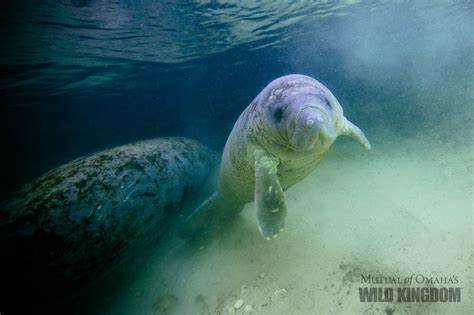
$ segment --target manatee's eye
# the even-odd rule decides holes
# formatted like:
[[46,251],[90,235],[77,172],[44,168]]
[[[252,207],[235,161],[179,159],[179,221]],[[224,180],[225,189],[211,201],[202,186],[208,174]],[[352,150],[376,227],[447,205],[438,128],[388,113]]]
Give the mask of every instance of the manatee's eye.
[[276,109],[273,114],[274,118],[277,123],[280,122],[283,116],[283,108],[280,107]]
[[323,101],[324,105],[330,109],[332,109],[332,107],[328,99],[326,98],[324,98]]

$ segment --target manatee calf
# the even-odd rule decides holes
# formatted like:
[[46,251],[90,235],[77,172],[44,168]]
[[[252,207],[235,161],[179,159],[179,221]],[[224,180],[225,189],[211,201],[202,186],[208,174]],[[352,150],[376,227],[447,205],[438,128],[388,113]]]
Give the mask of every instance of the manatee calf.
[[[82,282],[108,270],[123,260],[129,250],[153,241],[165,230],[169,220],[164,220],[186,206],[194,208],[215,189],[208,186],[209,177],[218,164],[218,155],[194,140],[182,138],[159,138],[121,146],[80,158],[50,171],[27,185],[0,205],[0,241],[2,257],[2,284],[12,297],[25,297],[24,290],[36,290],[30,294],[38,297],[42,303],[54,296],[53,292]],[[38,305],[33,303],[32,307],[37,309]]]
[[308,76],[292,74],[278,78],[265,87],[239,117],[225,145],[221,163],[218,190],[189,217],[183,228],[183,235],[192,235],[208,226],[220,221],[225,217],[239,213],[245,204],[255,199],[258,227],[261,235],[267,239],[275,238],[283,227],[286,214],[286,207],[283,191],[305,178],[318,164],[328,151],[337,136],[342,135],[351,136],[365,148],[370,150],[370,144],[361,130],[344,117],[342,107],[334,96],[323,84]]

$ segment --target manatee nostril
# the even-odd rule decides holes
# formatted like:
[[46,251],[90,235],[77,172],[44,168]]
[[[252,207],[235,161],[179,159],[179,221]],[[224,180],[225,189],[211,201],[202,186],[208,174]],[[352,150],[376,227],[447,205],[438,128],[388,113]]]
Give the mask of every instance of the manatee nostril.
[[317,125],[322,125],[320,124],[324,123],[324,118],[318,116],[316,117],[310,118],[305,121],[305,126],[308,128],[313,128]]

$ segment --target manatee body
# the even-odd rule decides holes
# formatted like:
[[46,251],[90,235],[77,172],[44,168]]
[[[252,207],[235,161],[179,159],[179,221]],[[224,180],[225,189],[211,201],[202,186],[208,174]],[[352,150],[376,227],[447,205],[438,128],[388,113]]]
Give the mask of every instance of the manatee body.
[[199,197],[208,195],[212,190],[208,184],[210,175],[218,164],[218,157],[214,152],[193,140],[182,138],[158,138],[117,147],[80,158],[50,171],[26,186],[1,205],[1,219],[0,240],[3,263],[7,262],[10,267],[1,271],[4,275],[2,279],[8,278],[14,283],[39,283],[40,289],[61,288],[71,283],[95,276],[111,268],[121,261],[132,248],[154,241],[167,228],[168,218],[184,207],[196,207],[203,199]]
[[257,223],[262,236],[268,239],[275,238],[282,229],[286,215],[286,206],[283,191],[300,181],[313,171],[328,151],[338,135],[350,135],[368,150],[371,146],[362,131],[343,116],[343,109],[335,97],[323,84],[308,76],[294,74],[278,78],[265,87],[239,117],[225,145],[220,168],[218,191],[201,205],[188,219],[183,228],[183,235],[192,235],[210,225],[223,220],[226,216],[238,214],[246,203],[255,200],[257,211]]

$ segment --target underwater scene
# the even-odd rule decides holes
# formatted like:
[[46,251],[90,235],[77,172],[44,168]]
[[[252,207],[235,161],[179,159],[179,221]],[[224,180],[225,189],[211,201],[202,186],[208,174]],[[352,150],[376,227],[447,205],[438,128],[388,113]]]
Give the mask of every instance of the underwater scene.
[[173,315],[324,314],[473,314],[474,290],[473,212],[474,208],[474,2],[469,0],[320,1],[220,0],[23,0],[3,2],[1,13],[0,88],[1,147],[0,232],[1,274],[0,315],[21,314]]

